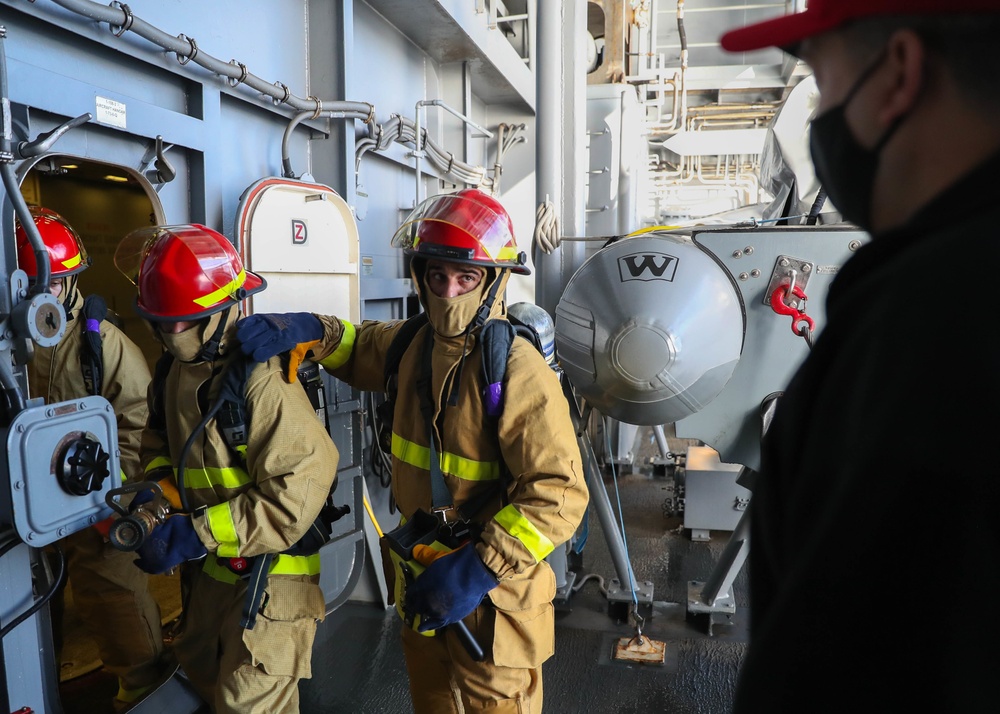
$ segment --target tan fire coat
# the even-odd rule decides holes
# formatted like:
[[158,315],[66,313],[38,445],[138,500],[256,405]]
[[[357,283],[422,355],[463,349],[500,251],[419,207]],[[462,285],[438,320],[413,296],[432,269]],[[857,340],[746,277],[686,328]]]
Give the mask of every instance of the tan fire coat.
[[[160,611],[147,586],[147,575],[133,565],[134,554],[115,550],[94,528],[86,528],[64,538],[60,543],[66,557],[70,585],[77,610],[98,646],[104,666],[117,676],[125,693],[148,686],[162,675],[164,666]],[[141,350],[116,327],[103,320],[99,327],[102,340],[103,374],[101,393],[112,406],[116,417],[122,476],[130,480],[141,480],[139,445],[147,414],[146,392],[151,378],[149,369]],[[79,307],[70,311],[66,333],[54,347],[37,347],[28,374],[30,394],[51,403],[74,400],[88,396],[80,360],[83,318]]]
[[[465,338],[434,338],[432,390],[439,428],[435,429],[443,475],[457,507],[489,490],[496,494],[474,519],[483,527],[477,553],[501,583],[488,595],[497,609],[492,658],[498,666],[536,667],[554,652],[554,618],[551,602],[555,594],[555,577],[545,558],[557,546],[568,540],[581,522],[589,498],[580,453],[562,387],[542,356],[526,340],[515,340],[508,361],[504,390],[505,405],[499,419],[486,416],[482,396],[481,349],[476,334],[468,339],[466,360],[459,370]],[[429,466],[428,433],[415,384],[421,372],[422,342],[430,327],[420,330],[401,360],[392,439],[392,491],[402,516],[407,519],[418,509],[430,510],[432,503]],[[384,392],[383,373],[387,349],[403,322],[365,322],[359,326],[331,317],[320,317],[326,331],[322,342],[314,351],[315,358],[338,378],[363,391]],[[460,379],[458,406],[443,407],[455,379]],[[499,300],[493,310],[494,318],[503,312]]]
[[[278,358],[253,366],[246,384],[247,438],[245,459],[238,457],[227,444],[214,417],[194,440],[185,461],[183,482],[191,509],[207,508],[193,519],[195,530],[210,554],[202,563],[191,563],[201,569],[201,576],[235,586],[227,602],[191,602],[208,623],[222,623],[224,608],[239,608],[246,584],[225,567],[225,559],[283,552],[298,541],[317,517],[335,480],[339,454],[300,384],[286,381]],[[242,638],[256,664],[273,676],[309,677],[311,673],[309,662],[316,621],[325,617],[325,603],[318,584],[319,554],[305,556],[277,555],[272,566],[258,623],[252,631],[185,632],[185,647],[177,653],[185,670],[197,676],[216,667],[216,639]],[[221,385],[221,367],[240,352],[234,348],[235,323],[228,327],[216,362],[184,363],[175,360],[165,378],[163,401],[166,424],[165,434],[148,428],[143,435],[142,459],[146,473],[153,477],[168,467],[177,478],[183,447],[216,399]],[[226,593],[206,584],[200,592]],[[219,677],[232,676],[232,672],[220,672]]]
[[[116,414],[121,471],[129,479],[136,479],[141,473],[139,466],[139,445],[147,414],[146,392],[151,378],[149,369],[141,350],[116,327],[105,320],[100,323],[103,351],[104,376],[101,393],[111,404]],[[29,366],[29,390],[32,396],[42,397],[49,403],[72,400],[87,396],[80,360],[82,337],[80,307],[70,312],[73,319],[69,320],[64,337],[52,348],[36,347],[34,358]]]

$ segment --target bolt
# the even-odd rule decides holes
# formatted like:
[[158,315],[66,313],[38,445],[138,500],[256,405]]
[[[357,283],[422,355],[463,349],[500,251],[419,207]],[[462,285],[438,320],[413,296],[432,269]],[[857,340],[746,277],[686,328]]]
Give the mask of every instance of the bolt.
[[754,249],[752,246],[748,246],[744,248],[743,252],[747,255],[752,255],[754,251]]
[[812,268],[811,264],[805,263],[801,266],[801,272],[805,274],[807,274],[812,271],[811,270]]
[[35,540],[35,533],[30,531],[27,535],[26,540],[31,541]]
[[849,250],[853,252],[857,250],[861,247],[861,242],[857,240],[852,240],[849,244]]
[[749,278],[749,274],[745,272],[741,272],[738,277],[741,281],[745,281]]
[[15,481],[12,487],[16,490],[21,490],[23,487],[23,482],[19,481]]
[[762,272],[758,269],[753,269],[750,274],[751,277],[755,278],[759,278]]
[[732,257],[736,259],[738,259],[742,257],[742,251],[738,250],[737,250],[733,252]]
[[59,528],[57,531],[57,535],[60,537],[64,537],[66,533],[66,529],[64,528]]
[[790,264],[789,260],[786,258],[781,258],[778,264],[782,267],[788,267]]
[[16,428],[17,432],[20,433],[24,433],[25,431],[25,426],[22,424],[18,424]]

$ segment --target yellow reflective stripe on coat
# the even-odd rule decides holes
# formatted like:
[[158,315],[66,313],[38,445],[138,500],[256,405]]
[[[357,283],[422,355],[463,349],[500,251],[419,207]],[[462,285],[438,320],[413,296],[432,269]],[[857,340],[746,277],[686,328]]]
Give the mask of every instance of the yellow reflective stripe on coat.
[[144,473],[147,474],[157,469],[164,468],[172,469],[172,465],[169,459],[165,457],[159,456],[153,459],[145,468]]
[[[252,479],[244,469],[237,467],[212,467],[214,468],[201,469],[189,468],[185,469],[185,488],[211,488],[218,486],[229,489],[235,489],[251,483]],[[157,457],[145,468],[146,475],[159,468],[170,468],[176,479],[179,471],[173,468],[169,460],[162,457]]]
[[[296,556],[280,554],[275,557],[270,567],[269,574],[278,575],[301,575],[314,576],[320,574],[320,558],[318,553],[306,556]],[[205,559],[203,567],[203,572],[214,579],[226,583],[235,583],[240,580],[239,576],[228,568],[217,558],[210,556]]]
[[554,544],[544,535],[526,518],[511,504],[506,506],[493,517],[510,535],[520,541],[539,563],[554,550]]
[[[443,473],[468,481],[483,481],[496,480],[500,478],[500,463],[496,461],[478,461],[459,456],[449,452],[439,454],[440,467]],[[430,465],[430,452],[429,448],[404,439],[395,433],[392,434],[392,454],[402,462],[429,471]]]
[[356,339],[356,329],[353,324],[345,320],[341,320],[343,331],[338,347],[329,355],[318,362],[326,368],[332,370],[344,365],[350,357],[353,351]]
[[227,501],[207,508],[205,517],[212,535],[219,544],[217,551],[218,557],[239,557],[240,545],[231,511]]

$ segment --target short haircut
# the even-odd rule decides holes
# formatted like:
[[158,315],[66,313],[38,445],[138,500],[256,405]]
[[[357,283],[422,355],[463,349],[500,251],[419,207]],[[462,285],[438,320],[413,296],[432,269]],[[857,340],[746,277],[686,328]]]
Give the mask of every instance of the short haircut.
[[981,112],[992,114],[1000,110],[1000,54],[997,50],[997,39],[1000,35],[1000,13],[958,14],[906,15],[866,18],[845,26],[842,30],[852,47],[858,47],[858,63],[863,66],[875,59],[893,32],[902,29],[911,29],[926,43],[931,61],[937,61],[950,75],[964,97]]

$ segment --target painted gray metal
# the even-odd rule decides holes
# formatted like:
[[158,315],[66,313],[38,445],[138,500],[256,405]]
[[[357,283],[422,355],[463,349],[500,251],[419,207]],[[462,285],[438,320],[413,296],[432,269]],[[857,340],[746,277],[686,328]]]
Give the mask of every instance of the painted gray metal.
[[692,239],[710,252],[733,278],[746,309],[746,334],[742,357],[725,389],[703,409],[675,424],[676,436],[700,439],[719,451],[723,462],[743,465],[755,470],[759,469],[762,408],[768,396],[783,389],[810,349],[806,340],[792,332],[790,317],[776,314],[764,299],[780,256],[787,255],[809,261],[813,265],[805,292],[808,297],[806,312],[815,322],[817,335],[822,331],[825,319],[825,295],[840,266],[869,238],[866,233],[848,228],[789,228],[725,229],[696,232]]
[[652,425],[675,422],[701,410],[722,391],[740,359],[744,330],[742,308],[729,277],[708,254],[683,235],[656,232],[616,242],[589,258],[569,282],[556,310],[556,345],[560,362],[579,393],[600,412],[631,424]]

